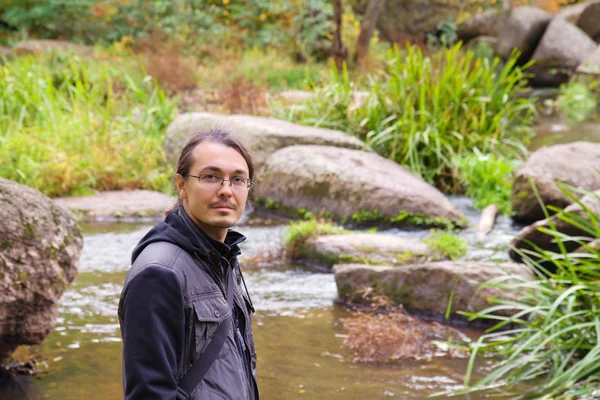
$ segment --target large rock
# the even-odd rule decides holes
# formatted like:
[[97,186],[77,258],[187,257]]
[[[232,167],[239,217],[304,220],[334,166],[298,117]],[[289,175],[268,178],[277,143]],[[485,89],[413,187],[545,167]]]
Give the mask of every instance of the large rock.
[[451,313],[455,316],[457,311],[479,312],[490,306],[489,298],[512,299],[512,293],[504,293],[498,289],[480,285],[496,278],[501,279],[508,276],[512,279],[529,280],[533,278],[528,267],[523,265],[508,263],[440,261],[428,263],[408,265],[402,267],[361,265],[357,264],[335,265],[333,269],[340,299],[357,300],[367,290],[372,290],[372,294],[388,296],[395,304],[402,304],[407,310],[435,318],[443,318],[448,308],[451,299]]
[[334,218],[344,222],[398,224],[442,226],[465,223],[465,217],[456,210],[443,194],[420,178],[415,176],[399,165],[374,153],[328,146],[292,146],[280,150],[271,155],[265,165],[254,193],[259,200],[266,201],[273,211],[284,214],[294,210],[305,209],[316,213],[323,212]]
[[600,46],[598,46],[584,61],[577,69],[577,72],[583,74],[596,75],[600,75]]
[[597,42],[600,42],[600,1],[595,1],[586,3],[587,5],[582,12],[580,17],[578,20],[577,25],[580,29]]
[[595,42],[584,32],[574,25],[561,18],[556,18],[548,26],[539,44],[532,57],[535,62],[530,71],[536,75],[533,83],[537,85],[542,85],[555,86],[568,81],[572,74],[597,46]]
[[467,41],[479,36],[491,36],[497,39],[495,50],[502,59],[508,59],[514,49],[518,49],[521,53],[519,61],[524,64],[531,57],[548,24],[552,18],[551,14],[535,7],[520,7],[508,11],[494,10],[489,10],[466,21],[458,27],[457,34],[462,40]]
[[356,263],[378,265],[404,265],[442,257],[419,240],[388,234],[356,233],[348,234],[326,235],[308,239],[296,252],[294,258],[312,264],[329,268],[336,264],[349,263]]
[[556,145],[543,148],[534,152],[523,166],[516,172],[513,184],[511,201],[515,219],[527,222],[534,222],[545,218],[544,214],[529,181],[530,178],[537,189],[542,200],[547,205],[552,205],[563,208],[571,204],[571,199],[562,192],[556,185],[557,181],[588,190],[600,190],[600,175],[597,171],[600,167],[600,144],[585,142],[573,142],[575,143]]
[[[559,244],[555,242],[555,238],[541,231],[540,228],[549,229],[553,225],[557,231],[567,236],[576,237],[586,237],[594,239],[589,233],[559,218],[560,214],[538,221],[533,224],[522,229],[513,239],[509,250],[509,254],[512,259],[518,262],[523,260],[517,249],[523,251],[529,251],[534,249],[532,244],[544,250],[557,253],[561,252]],[[600,215],[600,191],[596,191],[584,196],[580,201],[596,216]],[[578,203],[573,203],[566,207],[564,211],[577,215],[582,220],[590,220],[588,211],[584,210]],[[573,252],[579,248],[580,244],[574,241],[562,241],[562,244],[565,248],[567,252]]]
[[126,190],[122,191],[112,191],[100,192],[92,196],[81,196],[58,198],[54,199],[55,203],[69,210],[74,213],[78,220],[95,221],[120,220],[134,220],[153,219],[164,216],[164,212],[168,209],[176,202],[176,198],[163,193],[145,190]]
[[599,2],[600,0],[591,0],[591,1],[574,4],[566,7],[561,8],[555,15],[555,18],[561,18],[572,24],[576,25],[584,10],[589,4]]
[[342,132],[328,129],[303,126],[272,118],[244,115],[225,115],[197,112],[181,115],[168,127],[164,147],[170,163],[176,164],[180,151],[192,135],[215,128],[221,128],[231,133],[240,139],[249,149],[252,153],[254,162],[260,167],[273,152],[285,147],[300,144],[311,144],[342,147],[354,149],[361,149],[365,147],[364,143],[358,139]]
[[[398,42],[415,37],[423,37],[428,32],[434,29],[441,22],[455,19],[460,9],[460,4],[457,2],[449,2],[445,0],[404,0],[402,1],[387,1],[381,14],[378,19],[377,26],[383,39],[392,42]],[[364,15],[369,0],[352,0],[348,2],[358,14]]]
[[0,360],[6,359],[20,344],[40,344],[54,327],[57,314],[57,302],[68,284],[75,278],[83,241],[74,219],[70,213],[52,202],[52,200],[31,188],[0,178]]
[[94,51],[92,47],[82,45],[67,41],[55,40],[48,40],[36,39],[34,40],[28,40],[17,43],[13,48],[13,52],[19,55],[37,53],[50,52],[57,51],[75,53],[81,56],[90,56],[94,54]]

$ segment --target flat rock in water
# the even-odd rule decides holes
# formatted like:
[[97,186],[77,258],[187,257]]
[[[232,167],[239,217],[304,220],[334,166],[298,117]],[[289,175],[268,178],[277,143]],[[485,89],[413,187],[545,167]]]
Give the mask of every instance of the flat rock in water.
[[295,258],[300,259],[309,263],[330,268],[335,264],[350,263],[397,265],[403,265],[432,259],[436,259],[440,257],[436,252],[417,239],[405,238],[399,236],[388,234],[358,233],[351,233],[347,234],[326,235],[307,240],[300,250],[296,252]]
[[327,146],[290,146],[275,152],[268,158],[254,192],[255,197],[273,212],[284,215],[290,215],[294,210],[304,209],[317,214],[323,212],[335,219],[349,223],[372,225],[402,225],[449,226],[466,224],[466,219],[441,192],[393,161],[382,157],[375,153]]
[[571,199],[559,190],[556,185],[557,181],[576,187],[591,191],[600,189],[600,175],[597,171],[600,167],[600,144],[585,142],[573,142],[575,143],[556,145],[543,148],[534,152],[523,166],[516,172],[513,184],[511,200],[516,219],[527,222],[532,222],[544,219],[545,216],[532,188],[529,181],[531,179],[545,205],[551,205],[563,208],[572,203]]
[[286,121],[270,118],[246,115],[226,115],[198,112],[183,114],[176,118],[167,130],[164,146],[169,161],[175,166],[179,153],[190,137],[197,133],[206,132],[214,128],[220,128],[232,134],[242,141],[252,154],[254,163],[259,167],[263,165],[269,155],[282,148],[300,144],[309,144],[333,146],[355,149],[362,149],[366,147],[362,141],[346,133],[329,129],[311,127],[294,124]]
[[[424,316],[443,319],[451,299],[451,315],[456,316],[457,311],[479,312],[490,306],[487,298],[514,299],[514,293],[503,292],[497,288],[493,288],[480,285],[494,279],[509,279],[513,281],[528,281],[533,279],[530,269],[523,264],[459,261],[440,261],[427,263],[407,265],[400,268],[391,266],[378,266],[355,264],[340,264],[333,267],[339,296],[341,299],[358,301],[366,290],[372,291],[372,295],[385,295],[396,304],[401,304],[408,310]],[[508,310],[503,314],[511,314]]]
[[21,344],[40,344],[54,328],[58,314],[57,304],[63,292],[76,276],[83,243],[77,224],[71,213],[59,206],[43,194],[26,186],[0,178],[0,363],[14,351]]
[[69,209],[76,214],[78,218],[90,221],[99,220],[131,219],[154,218],[163,216],[165,211],[175,203],[177,198],[158,192],[143,190],[126,190],[124,191],[113,191],[101,192],[92,196],[84,196],[57,198],[54,201],[61,206]]
[[[509,251],[509,256],[514,260],[518,262],[522,261],[522,257],[515,249],[528,251],[533,249],[530,243],[534,244],[544,250],[558,253],[562,252],[552,236],[540,231],[540,228],[550,229],[552,223],[557,231],[565,235],[573,237],[586,237],[594,239],[589,233],[561,219],[556,214],[548,219],[544,219],[522,229],[511,242],[511,247]],[[600,189],[583,197],[580,201],[593,213],[597,216],[600,215]],[[583,220],[589,220],[589,214],[577,203],[573,203],[565,208],[565,211],[575,214]],[[577,242],[563,241],[562,243],[567,252],[577,251],[580,246]]]

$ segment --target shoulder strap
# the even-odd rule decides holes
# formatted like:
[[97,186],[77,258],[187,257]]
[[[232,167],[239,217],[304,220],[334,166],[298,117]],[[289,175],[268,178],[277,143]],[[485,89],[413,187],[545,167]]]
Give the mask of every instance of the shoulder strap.
[[[219,327],[218,330],[206,349],[181,379],[178,383],[178,392],[187,399],[191,393],[201,381],[220,352],[226,339],[233,316],[224,320]],[[233,301],[233,270],[229,269],[227,272],[228,277],[227,282],[227,303],[230,309],[232,309]]]

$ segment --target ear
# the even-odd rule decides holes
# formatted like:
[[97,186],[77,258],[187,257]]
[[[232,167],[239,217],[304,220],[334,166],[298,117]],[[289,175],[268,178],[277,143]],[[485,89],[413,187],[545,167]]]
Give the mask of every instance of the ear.
[[187,194],[185,186],[185,181],[181,175],[180,174],[176,174],[176,179],[177,193],[180,199],[187,199]]

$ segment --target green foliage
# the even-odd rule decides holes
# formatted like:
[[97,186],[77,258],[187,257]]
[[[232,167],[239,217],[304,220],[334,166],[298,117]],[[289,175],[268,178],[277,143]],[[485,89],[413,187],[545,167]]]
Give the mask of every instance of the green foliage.
[[[559,244],[560,251],[556,253],[546,251],[536,246],[533,250],[521,252],[527,265],[537,274],[537,280],[530,281],[516,276],[507,276],[487,284],[513,295],[514,300],[493,300],[495,305],[477,314],[463,313],[473,319],[481,319],[498,322],[472,346],[472,353],[465,379],[465,389],[459,392],[469,392],[497,388],[514,399],[534,398],[538,399],[567,398],[571,395],[579,394],[587,396],[581,398],[596,398],[585,384],[589,383],[597,389],[600,376],[600,344],[598,340],[600,333],[600,251],[590,243],[600,238],[600,217],[578,200],[579,196],[564,190],[562,191],[582,206],[583,216],[557,209],[556,217],[583,232],[574,237],[558,231],[552,222],[549,227],[539,229]],[[492,362],[489,374],[479,381],[471,385],[471,375],[475,359],[479,356],[484,356]],[[573,253],[567,253],[564,244],[568,242],[580,244],[581,249]],[[521,383],[530,383],[525,390],[509,391]],[[501,310],[515,315],[509,316],[498,315]]]
[[262,0],[166,0],[141,1],[121,0],[79,0],[75,1],[49,0],[43,2],[32,0],[13,0],[3,6],[4,12],[0,18],[9,27],[38,37],[63,38],[88,43],[101,42],[105,44],[119,40],[124,37],[142,37],[157,31],[166,33],[169,38],[179,40],[193,47],[199,45],[225,45],[248,47],[258,46],[291,49],[310,57],[316,50],[323,47],[332,28],[331,20],[332,8],[328,0],[306,0],[302,1],[286,0],[274,2]]
[[468,242],[467,240],[451,233],[437,231],[433,231],[431,236],[422,239],[422,242],[442,256],[450,258],[451,260],[455,260],[466,255]]
[[22,57],[6,62],[0,71],[0,176],[35,188],[50,196],[87,194],[93,191],[129,188],[143,188],[167,191],[170,186],[170,177],[162,147],[164,132],[170,121],[175,104],[167,99],[150,77],[146,77],[137,69],[124,63],[80,58],[73,54],[54,54],[35,57]]
[[313,219],[306,221],[299,221],[290,223],[285,233],[284,240],[284,246],[286,250],[286,254],[288,258],[293,258],[296,253],[308,239],[323,235],[341,234],[349,232],[343,228],[335,225],[329,222],[324,222]]
[[576,82],[570,82],[561,86],[558,101],[558,107],[567,117],[571,122],[582,122],[590,118],[598,108],[598,98],[588,86],[582,83]]
[[428,45],[434,48],[441,46],[446,48],[450,47],[456,43],[458,39],[457,28],[456,24],[452,21],[444,21],[439,23],[434,31],[427,34],[427,41]]
[[361,105],[353,101],[356,83],[351,81],[345,69],[340,73],[332,69],[330,82],[317,90],[316,98],[288,115],[289,119],[305,124],[339,129],[357,135],[381,155],[407,166],[410,170],[447,192],[457,191],[461,185],[451,160],[471,154],[476,147],[484,154],[493,153],[508,159],[523,158],[527,153],[526,147],[533,133],[531,127],[534,121],[534,106],[531,100],[515,96],[526,84],[524,73],[516,64],[517,56],[513,55],[498,73],[498,57],[492,62],[484,58],[476,58],[472,50],[461,53],[460,44],[429,57],[424,56],[420,49],[408,46],[404,54],[397,49],[390,51],[386,69],[378,76],[370,78],[367,87],[370,95]]
[[482,209],[489,205],[494,204],[499,207],[502,213],[507,215],[511,215],[511,200],[512,178],[514,171],[517,166],[517,162],[513,160],[508,160],[500,156],[493,154],[483,154],[476,149],[473,153],[461,158],[454,159],[454,162],[458,169],[461,182],[466,193],[473,201],[475,208]]

